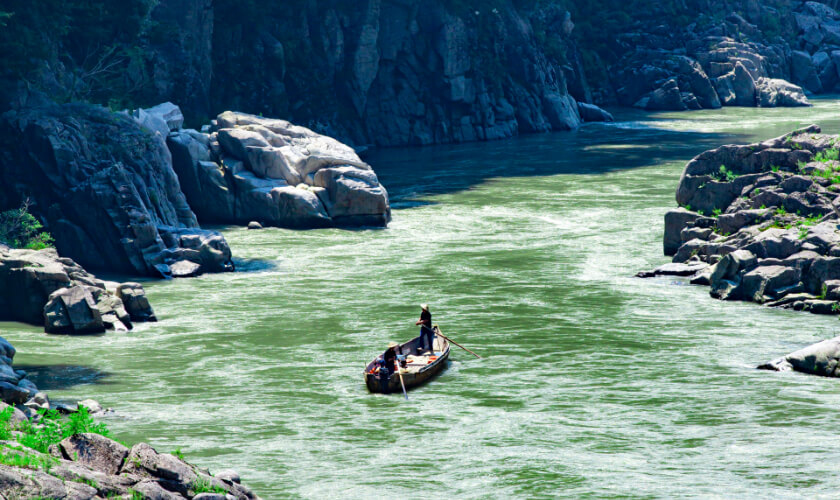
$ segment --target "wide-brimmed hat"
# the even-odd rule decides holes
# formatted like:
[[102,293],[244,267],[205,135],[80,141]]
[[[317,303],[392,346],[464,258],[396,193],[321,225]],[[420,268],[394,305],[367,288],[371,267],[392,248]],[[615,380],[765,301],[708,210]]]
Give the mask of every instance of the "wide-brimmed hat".
[[396,342],[392,341],[388,343],[388,348],[398,347],[396,346],[400,345]]
[[429,311],[429,307],[428,304],[421,304],[420,306],[422,310]]

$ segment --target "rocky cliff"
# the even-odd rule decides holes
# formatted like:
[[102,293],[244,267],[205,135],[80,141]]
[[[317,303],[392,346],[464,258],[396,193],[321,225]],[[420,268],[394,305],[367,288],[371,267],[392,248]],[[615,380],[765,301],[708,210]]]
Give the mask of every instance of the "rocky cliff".
[[58,105],[34,98],[34,102],[0,116],[0,207],[18,206],[26,199],[54,236],[59,253],[88,268],[151,276],[191,275],[228,270],[231,266],[230,249],[221,234],[201,229],[181,190],[171,162],[171,155],[160,133],[141,125],[129,116],[95,106],[79,104]]
[[168,101],[180,103],[194,126],[227,109],[280,117],[356,145],[424,144],[502,138],[519,133],[572,129],[584,122],[611,118],[591,103],[633,105],[652,110],[687,110],[731,105],[750,106],[807,105],[803,90],[814,93],[835,91],[840,80],[840,16],[825,3],[788,0],[681,0],[677,2],[598,0],[583,3],[566,0],[491,0],[486,2],[430,0],[291,0],[282,3],[251,0],[138,0],[72,8],[53,0],[15,9],[10,17],[0,15],[0,48],[10,55],[6,69],[0,68],[0,94],[13,96],[21,79],[63,100],[83,99],[120,106]]
[[611,49],[612,60],[603,72],[606,77],[595,81],[595,94],[599,102],[607,102],[653,110],[679,110],[709,108],[724,106],[800,106],[809,104],[804,92],[816,93],[840,90],[840,58],[840,15],[827,5],[816,2],[698,2],[682,7],[684,13],[692,11],[703,13],[689,24],[675,25],[656,15],[644,14],[623,33],[618,33]]

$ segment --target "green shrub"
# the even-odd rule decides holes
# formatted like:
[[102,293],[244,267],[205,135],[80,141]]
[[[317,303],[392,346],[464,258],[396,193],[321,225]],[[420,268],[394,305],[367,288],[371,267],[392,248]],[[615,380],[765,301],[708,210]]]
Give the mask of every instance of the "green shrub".
[[817,153],[814,158],[814,161],[825,163],[836,161],[840,161],[840,149],[830,149]]
[[203,479],[199,479],[192,484],[190,488],[196,495],[200,493],[217,493],[224,494],[228,492],[222,487],[212,485],[209,481]]
[[30,205],[27,199],[19,209],[10,210],[0,213],[0,242],[4,243],[14,248],[25,248],[38,250],[53,246],[54,241],[52,237],[48,232],[42,231],[43,225],[28,211]]
[[46,454],[50,445],[59,443],[65,438],[82,433],[93,433],[108,436],[109,432],[104,423],[96,423],[85,406],[80,406],[78,411],[64,418],[55,410],[38,410],[41,418],[37,426],[26,420],[18,429],[24,433],[16,439],[21,444]]

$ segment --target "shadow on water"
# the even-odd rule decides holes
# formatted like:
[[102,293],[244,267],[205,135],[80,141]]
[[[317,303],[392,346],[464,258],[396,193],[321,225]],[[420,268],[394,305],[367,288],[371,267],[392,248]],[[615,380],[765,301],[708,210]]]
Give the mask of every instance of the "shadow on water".
[[373,165],[381,181],[388,189],[395,209],[413,208],[428,202],[416,199],[424,196],[450,193],[468,189],[491,178],[506,177],[546,176],[561,174],[599,174],[611,171],[652,166],[674,161],[686,161],[701,152],[727,143],[745,142],[744,138],[735,134],[672,130],[656,127],[654,123],[645,123],[653,116],[625,113],[627,121],[605,124],[597,123],[587,124],[576,131],[525,135],[506,140],[422,147],[378,149],[368,153],[364,160]]
[[107,384],[106,379],[110,377],[111,373],[85,366],[60,364],[52,365],[21,365],[15,364],[15,369],[27,371],[27,378],[33,382],[41,391],[60,390],[68,389],[80,385],[95,384]]
[[266,260],[241,258],[233,257],[233,262],[237,273],[255,273],[275,270],[278,267],[276,262]]

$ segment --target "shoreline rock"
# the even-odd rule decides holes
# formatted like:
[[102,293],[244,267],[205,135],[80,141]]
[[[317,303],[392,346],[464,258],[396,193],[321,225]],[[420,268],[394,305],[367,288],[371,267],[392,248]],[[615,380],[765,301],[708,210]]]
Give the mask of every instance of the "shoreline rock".
[[[673,257],[673,265],[687,274],[696,266],[691,283],[711,286],[710,294],[718,299],[751,301],[770,306],[808,311],[819,314],[840,314],[840,209],[840,160],[838,156],[840,136],[822,134],[819,126],[813,125],[776,138],[750,145],[728,145],[702,153],[686,164],[675,196],[680,207],[665,214],[664,253]],[[639,276],[648,277],[668,273],[653,271]]]
[[70,259],[60,257],[54,249],[31,250],[0,247],[0,319],[43,325],[47,333],[79,334],[103,332],[107,330],[125,331],[132,329],[135,322],[156,321],[154,313],[146,297],[143,287],[138,283],[117,283],[100,280]]
[[[0,441],[0,454],[25,457],[26,466],[0,465],[0,497],[5,498],[65,498],[98,500],[108,498],[132,499],[139,494],[143,499],[219,499],[258,500],[258,496],[243,484],[237,472],[225,469],[216,476],[171,454],[158,452],[148,444],[138,443],[129,448],[103,435],[92,433],[83,433],[72,435],[49,447],[49,453],[41,453],[14,440],[20,431],[13,430],[12,440]],[[51,403],[47,395],[38,391],[34,384],[26,379],[26,373],[12,369],[12,360],[16,351],[8,341],[0,337],[0,407],[0,411],[12,406],[10,422],[16,426],[25,423],[37,427],[45,417],[37,412],[43,410],[55,410],[64,414],[78,412],[78,407]],[[109,412],[92,399],[78,402],[93,415],[101,415]]]
[[840,377],[840,336],[816,343],[784,356],[758,366],[759,369],[783,372],[784,371],[796,371],[808,374],[830,377]]
[[24,199],[31,200],[30,210],[53,236],[60,254],[71,258],[87,268],[147,276],[171,277],[170,265],[185,261],[200,265],[200,273],[232,270],[230,248],[220,233],[201,229],[181,190],[165,140],[155,128],[167,131],[169,126],[162,116],[177,124],[171,106],[144,114],[148,128],[126,115],[88,104],[53,104],[43,96],[33,94],[23,107],[4,113],[0,120],[0,206],[19,206]]

